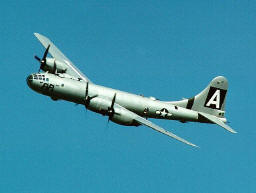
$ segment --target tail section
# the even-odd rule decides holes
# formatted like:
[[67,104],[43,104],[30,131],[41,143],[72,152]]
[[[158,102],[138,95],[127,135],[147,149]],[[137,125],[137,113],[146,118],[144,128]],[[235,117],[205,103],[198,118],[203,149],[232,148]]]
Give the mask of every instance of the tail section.
[[226,78],[222,76],[217,76],[219,77],[214,78],[206,88],[196,96],[189,99],[185,99],[180,101],[170,102],[168,103],[175,105],[185,108],[193,110],[198,112],[198,121],[200,122],[204,122],[213,123],[218,125],[222,127],[228,131],[232,133],[237,133],[237,132],[227,125],[224,123],[227,122],[227,121],[225,117],[225,106],[226,98],[228,87],[228,82]]
[[225,113],[225,105],[228,86],[228,82],[226,78],[222,76],[217,76],[219,77],[214,78],[206,88],[196,96],[189,99],[185,99],[181,101],[169,102],[172,104],[197,111],[200,112],[206,113],[221,118],[225,123],[226,121],[225,117],[224,119]]
[[226,78],[221,76],[214,78],[206,88],[200,93],[194,97],[194,104],[192,104],[191,109],[197,111],[206,113],[219,117],[224,117],[225,109],[225,105],[228,86],[228,82]]

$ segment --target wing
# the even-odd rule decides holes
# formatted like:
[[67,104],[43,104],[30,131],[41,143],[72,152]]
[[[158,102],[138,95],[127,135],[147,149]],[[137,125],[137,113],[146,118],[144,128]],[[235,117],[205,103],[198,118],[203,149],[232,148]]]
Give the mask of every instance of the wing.
[[83,80],[87,82],[90,82],[90,80],[77,68],[75,66],[58,48],[46,37],[38,33],[34,33],[34,34],[44,47],[47,48],[49,44],[50,45],[49,52],[55,59],[65,63],[67,65],[67,69],[66,74],[67,74],[76,78],[80,78]]
[[134,120],[135,120],[140,123],[153,129],[161,133],[173,138],[186,144],[190,145],[194,147],[198,147],[198,146],[178,136],[162,128],[148,120],[147,120],[144,118],[137,115]]
[[190,145],[194,147],[198,147],[198,146],[176,135],[168,131],[167,131],[159,126],[144,118],[131,111],[130,111],[123,107],[118,104],[115,104],[115,111],[119,109],[123,112],[124,112],[126,116],[128,116],[132,119],[141,124],[151,128],[161,133],[173,138],[186,144]]
[[216,124],[222,127],[228,131],[232,133],[238,133],[230,127],[218,118],[212,115],[205,113],[199,112],[200,115],[204,117],[211,122]]

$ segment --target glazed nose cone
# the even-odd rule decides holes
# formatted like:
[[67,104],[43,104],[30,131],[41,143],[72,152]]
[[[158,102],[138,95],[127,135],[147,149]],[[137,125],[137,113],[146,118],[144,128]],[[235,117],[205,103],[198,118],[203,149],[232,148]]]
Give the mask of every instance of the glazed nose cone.
[[27,84],[30,88],[31,86],[31,84],[33,80],[33,76],[31,75],[29,75],[26,79]]

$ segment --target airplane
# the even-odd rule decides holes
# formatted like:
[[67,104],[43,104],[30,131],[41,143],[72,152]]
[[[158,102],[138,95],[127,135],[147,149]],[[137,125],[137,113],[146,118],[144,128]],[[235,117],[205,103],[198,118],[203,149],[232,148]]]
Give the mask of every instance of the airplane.
[[[34,33],[35,36],[46,49],[42,58],[35,56],[35,59],[39,61],[40,67],[38,73],[34,73],[29,75],[26,80],[29,87],[33,90],[41,94],[48,96],[53,100],[64,100],[85,106],[85,108],[108,117],[108,121],[127,126],[137,126],[144,125],[179,141],[194,147],[198,146],[168,131],[148,120],[149,118],[173,120],[179,121],[183,123],[188,122],[210,123],[219,125],[231,133],[238,133],[226,124],[227,120],[225,117],[225,105],[228,86],[228,82],[226,78],[222,76],[215,77],[204,90],[195,96],[191,98],[178,101],[161,101],[153,97],[146,97],[129,93],[95,84],[76,67],[48,38],[38,33]],[[48,53],[53,57],[47,57]],[[43,74],[40,70],[44,71]]]

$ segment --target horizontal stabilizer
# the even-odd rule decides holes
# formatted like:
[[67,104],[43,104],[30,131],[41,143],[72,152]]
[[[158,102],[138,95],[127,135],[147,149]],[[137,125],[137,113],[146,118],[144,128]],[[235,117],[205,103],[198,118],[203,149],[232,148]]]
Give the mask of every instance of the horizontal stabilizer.
[[222,127],[228,131],[232,133],[238,133],[230,127],[218,118],[215,116],[205,113],[199,112],[199,114],[211,122],[216,124]]

